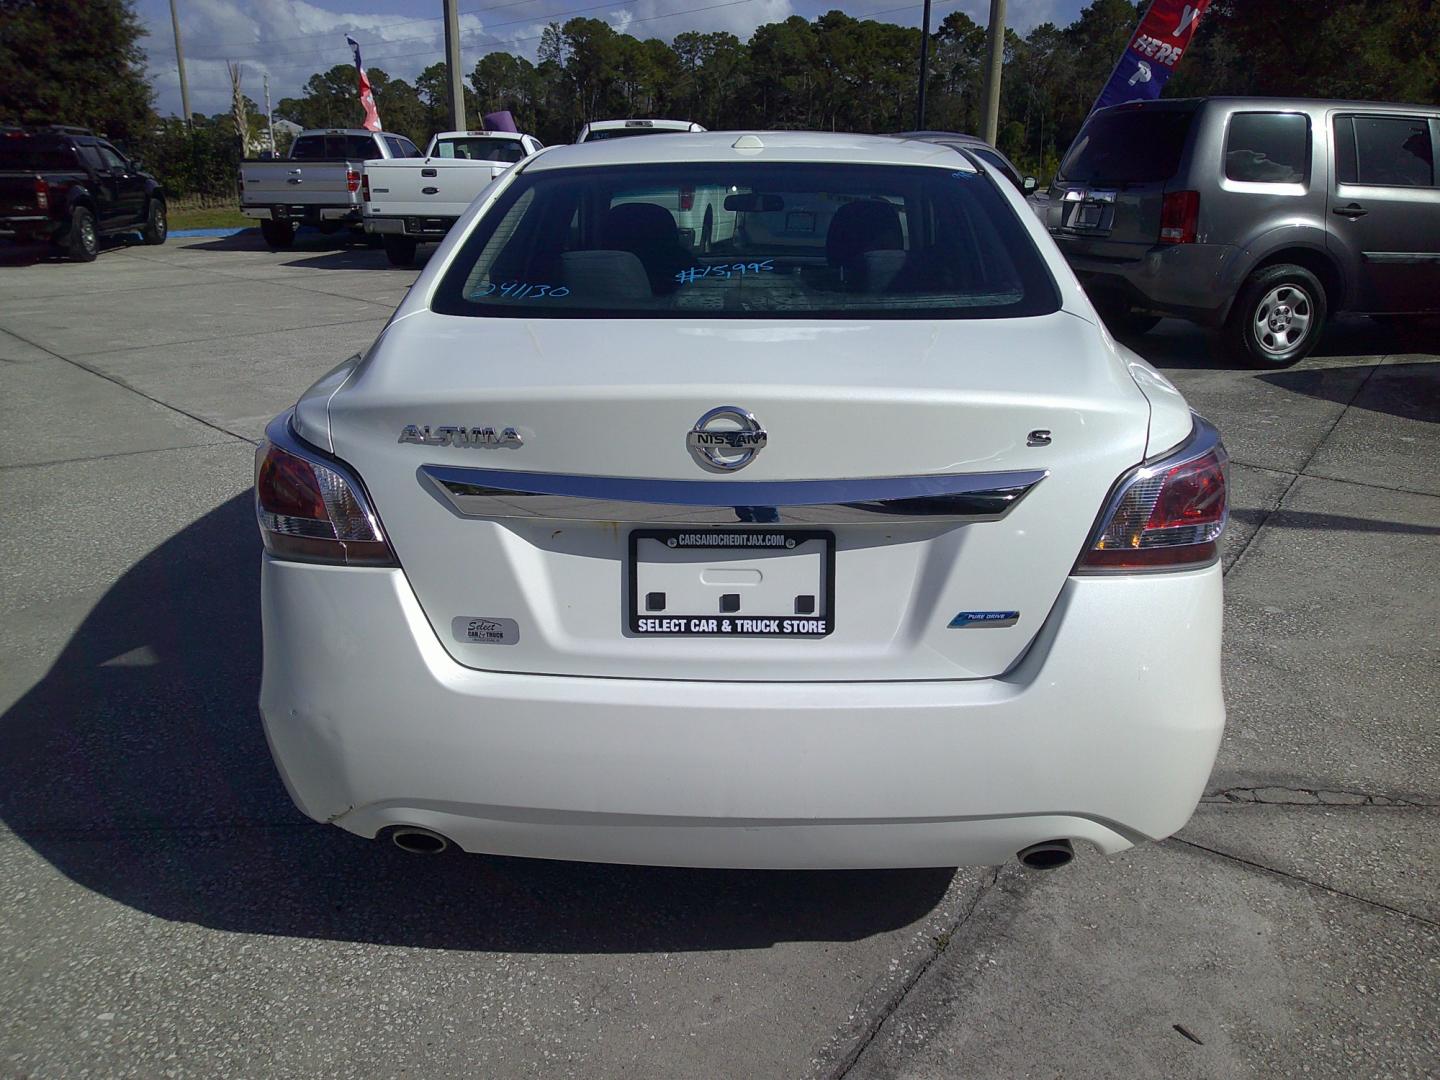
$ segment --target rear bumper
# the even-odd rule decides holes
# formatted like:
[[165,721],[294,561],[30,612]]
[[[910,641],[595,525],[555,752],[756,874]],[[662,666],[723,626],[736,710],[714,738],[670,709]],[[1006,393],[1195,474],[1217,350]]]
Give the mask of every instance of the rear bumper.
[[0,218],[0,238],[9,239],[26,240],[51,236],[61,229],[61,224],[48,216],[49,215],[19,215]]
[[366,232],[374,234],[407,236],[423,241],[441,241],[457,219],[449,216],[433,217],[421,217],[414,215],[370,215],[365,217],[364,224]]
[[999,863],[1029,844],[1058,837],[1086,840],[1106,853],[1170,834],[1186,823],[1204,789],[1224,725],[1219,669],[1222,582],[1218,566],[1176,574],[1071,578],[1024,661],[1004,679],[889,683],[723,683],[504,674],[461,667],[441,648],[402,571],[301,565],[265,559],[262,575],[264,670],[260,705],[270,746],[287,787],[302,812],[368,837],[395,823],[431,827],[470,851],[564,859],[717,867],[876,867]]
[[315,206],[303,204],[245,205],[241,207],[241,215],[260,220],[290,220],[302,223],[313,223],[319,221],[336,221],[358,223],[361,219],[360,207],[340,206]]
[[1225,318],[1237,288],[1236,268],[1242,250],[1231,245],[1189,244],[1151,247],[1137,257],[1099,255],[1087,250],[1091,243],[1055,234],[1058,245],[1088,293],[1102,291],[1139,308],[1208,325],[1219,325]]

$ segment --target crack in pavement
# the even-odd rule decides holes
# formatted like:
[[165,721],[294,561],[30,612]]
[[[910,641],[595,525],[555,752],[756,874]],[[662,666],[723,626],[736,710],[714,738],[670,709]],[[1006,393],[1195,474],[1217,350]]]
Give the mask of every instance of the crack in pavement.
[[1395,796],[1340,789],[1308,788],[1290,788],[1272,785],[1261,787],[1231,787],[1208,792],[1202,798],[1201,803],[1216,805],[1323,805],[1333,807],[1353,807],[1370,806],[1416,808],[1430,808],[1440,806],[1440,800],[1430,800],[1423,797]]
[[[1001,868],[992,866],[965,908],[951,923],[932,938],[932,946],[880,1003],[871,1017],[851,1040],[849,1048],[830,1066],[821,1061],[818,1075],[828,1080],[843,1080],[875,1039],[891,1016],[897,1012],[915,986],[946,951],[955,937],[973,917],[982,901],[998,884]],[[852,1015],[866,1011],[867,1002],[861,1001]]]
[[[274,285],[284,288],[294,287],[299,290],[329,296],[334,298],[354,301],[382,307],[392,312],[399,306],[384,301],[352,296],[297,284],[293,286],[259,277],[253,277],[206,267],[200,272],[211,273],[218,277],[264,285]],[[191,269],[165,260],[126,252],[130,257],[153,264],[181,270]],[[413,283],[404,287],[407,291]]]
[[9,327],[0,326],[1,330],[20,341],[53,357],[107,381],[164,408],[186,417],[206,427],[254,446],[257,441],[144,392],[113,375],[65,355],[29,339]]
[[1378,370],[1383,367],[1390,354],[1386,354],[1379,357],[1376,363],[1371,366],[1364,379],[1359,382],[1334,419],[1317,440],[1295,474],[1287,474],[1278,470],[1283,475],[1291,475],[1290,481],[1279,495],[1273,507],[1266,511],[1249,538],[1244,543],[1224,573],[1226,577],[1239,567],[1260,534],[1270,521],[1283,507],[1286,500],[1300,477],[1305,476],[1308,468]]
[[1246,866],[1291,882],[1392,913],[1440,930],[1440,923],[1433,919],[1413,913],[1383,902],[1367,898],[1323,883],[1293,872],[1279,869],[1233,854],[1172,835],[1159,843],[1166,845],[1180,845],[1227,861]]

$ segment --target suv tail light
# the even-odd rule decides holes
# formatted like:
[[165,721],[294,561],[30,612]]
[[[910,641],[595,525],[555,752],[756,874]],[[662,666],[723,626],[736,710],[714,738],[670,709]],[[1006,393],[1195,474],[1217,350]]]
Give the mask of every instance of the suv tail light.
[[347,169],[347,190],[352,193],[359,191],[361,180],[361,175],[360,171],[353,169]]
[[1213,561],[1228,517],[1227,492],[1228,457],[1215,429],[1197,416],[1193,435],[1176,453],[1131,471],[1116,485],[1076,567],[1075,573],[1116,572],[1187,567]]
[[1160,244],[1186,244],[1196,242],[1200,195],[1197,190],[1167,192],[1163,197],[1159,238]]
[[49,200],[48,183],[42,176],[36,176],[34,180],[34,186],[35,202],[37,209],[44,211],[49,210]]
[[368,174],[363,174],[361,178],[361,184],[362,198],[363,202],[368,203],[371,201],[371,195],[370,184]]
[[289,413],[272,422],[256,452],[256,512],[264,547],[273,557],[284,560],[357,566],[393,566],[397,563],[358,478],[340,463],[303,444],[289,431]]

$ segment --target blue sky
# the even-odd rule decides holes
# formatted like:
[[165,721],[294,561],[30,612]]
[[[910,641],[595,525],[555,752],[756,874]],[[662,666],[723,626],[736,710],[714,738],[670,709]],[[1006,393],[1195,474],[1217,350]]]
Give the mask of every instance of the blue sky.
[[[243,64],[243,89],[254,101],[263,102],[263,77],[269,75],[272,101],[297,94],[309,74],[351,59],[343,37],[348,31],[361,43],[366,65],[412,81],[418,71],[443,57],[442,0],[178,0],[192,103],[194,110],[213,114],[229,107],[227,59]],[[533,57],[544,24],[583,13],[639,37],[669,38],[687,30],[727,30],[744,39],[759,25],[797,14],[810,18],[836,7],[857,18],[867,17],[918,26],[923,5],[902,0],[851,0],[845,4],[811,0],[460,0],[463,54],[467,70],[486,52],[503,49]],[[137,9],[150,33],[146,43],[159,112],[179,114],[180,104],[168,0],[138,0]],[[1068,24],[1088,0],[1008,0],[1008,25],[1022,33],[1045,20]],[[983,24],[988,16],[988,0],[935,0],[932,19],[937,23],[950,11],[961,9]]]

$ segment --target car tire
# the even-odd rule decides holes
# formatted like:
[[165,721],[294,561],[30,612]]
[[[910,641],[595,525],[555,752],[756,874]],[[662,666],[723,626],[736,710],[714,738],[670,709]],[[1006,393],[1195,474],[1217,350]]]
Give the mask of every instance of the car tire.
[[168,221],[167,208],[163,199],[157,198],[152,198],[149,203],[146,222],[141,232],[143,242],[147,245],[160,245],[165,243],[168,233]]
[[1278,369],[1292,366],[1311,352],[1323,333],[1328,313],[1327,299],[1323,285],[1311,271],[1295,264],[1283,264],[1263,268],[1253,273],[1241,288],[1225,325],[1228,351],[1250,366],[1262,369]]
[[340,231],[344,226],[343,222],[332,220],[322,220],[316,227],[321,234],[327,236],[334,235]]
[[93,213],[86,207],[76,207],[71,214],[69,224],[63,240],[60,245],[66,257],[73,261],[82,262],[94,261],[98,257],[99,237]]
[[409,267],[413,266],[418,243],[414,240],[402,237],[384,236],[384,248],[388,262],[393,266],[400,267]]
[[289,248],[293,243],[295,232],[295,226],[290,222],[270,220],[262,220],[260,224],[262,236],[268,246],[273,250]]

